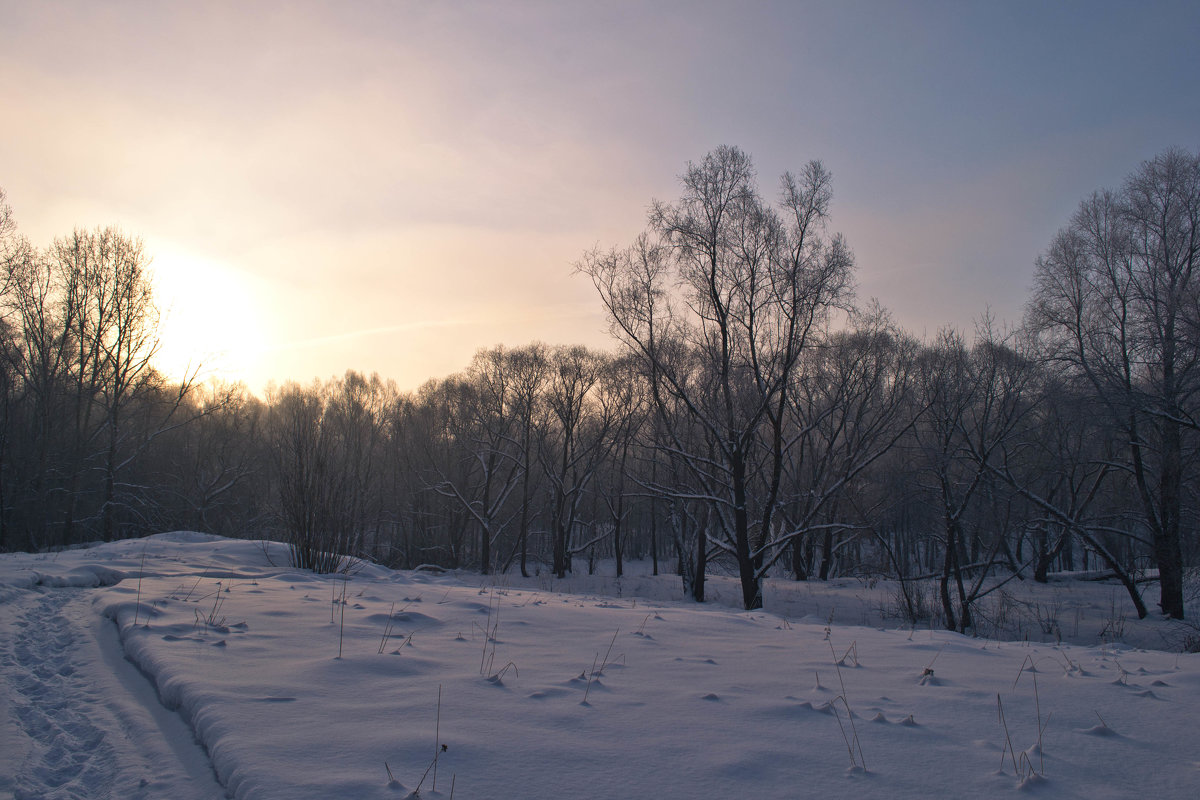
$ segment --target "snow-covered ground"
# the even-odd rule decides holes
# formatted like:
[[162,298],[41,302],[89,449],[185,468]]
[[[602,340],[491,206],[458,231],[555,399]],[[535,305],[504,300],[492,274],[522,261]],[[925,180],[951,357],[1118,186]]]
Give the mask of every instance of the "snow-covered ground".
[[[679,590],[672,578],[495,578],[403,573],[366,565],[348,580],[289,569],[281,546],[177,533],[48,555],[0,555],[0,798],[390,798],[411,796],[471,798],[1006,797],[1023,789],[1054,798],[1200,797],[1200,750],[1194,727],[1200,707],[1200,655],[1145,649],[1146,639],[1164,641],[1164,623],[1109,625],[1124,613],[1110,586],[1072,583],[1013,590],[1004,610],[1019,641],[965,637],[888,618],[888,586],[851,581],[828,587],[772,583],[763,612],[661,599]],[[1084,646],[1057,643],[1106,631],[1107,643]],[[718,580],[717,596],[735,590]]]
[[[1195,651],[1200,643],[1200,574],[1187,575],[1185,601],[1188,619],[1181,623],[1155,613],[1140,621],[1127,592],[1110,573],[1058,573],[1045,585],[1004,575],[988,578],[974,607],[976,635],[990,639],[1039,643],[1098,644],[1115,643],[1150,649]],[[800,582],[782,578],[764,582],[764,608],[789,621],[891,628],[908,626],[901,586],[895,580],[855,578]],[[459,572],[459,580],[478,586],[678,601],[687,599],[680,579],[669,571],[670,564],[660,565],[660,576],[652,576],[650,562],[628,561],[619,580],[612,560],[596,561],[594,574],[587,574],[587,561],[576,558],[576,572],[558,581],[543,566],[532,567],[529,579],[512,573],[498,576]],[[907,589],[914,604],[924,613],[918,627],[944,628],[936,580],[909,581]],[[736,578],[716,572],[706,579],[707,604],[740,609],[743,597]],[[1156,609],[1157,584],[1149,581],[1141,586],[1147,608]]]

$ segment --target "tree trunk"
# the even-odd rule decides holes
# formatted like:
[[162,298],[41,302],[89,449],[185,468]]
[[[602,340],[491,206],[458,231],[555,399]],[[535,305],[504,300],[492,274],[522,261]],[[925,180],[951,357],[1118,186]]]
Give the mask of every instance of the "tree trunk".
[[652,576],[659,576],[659,568],[657,544],[657,525],[656,502],[652,497],[650,504],[650,544],[652,563]]
[[823,548],[822,557],[819,574],[819,579],[823,581],[828,581],[832,564],[834,543],[834,533],[832,528],[826,528],[823,535]]
[[522,577],[529,578],[527,563],[528,559],[528,534],[530,495],[530,482],[529,477],[531,465],[530,439],[530,434],[527,424],[523,443],[524,457],[522,484],[522,501],[520,519],[519,539],[520,557],[520,569]]
[[803,536],[797,536],[791,540],[792,556],[792,569],[795,580],[800,581],[806,581],[809,577],[809,573]]
[[945,617],[945,626],[947,630],[953,631],[957,630],[956,617],[949,589],[954,549],[951,542],[947,541],[944,555],[942,572],[939,582],[939,594]]
[[1163,462],[1159,484],[1159,525],[1153,527],[1153,552],[1159,570],[1160,586],[1160,606],[1164,614],[1178,620],[1184,619],[1183,576],[1183,564],[1180,531],[1182,480],[1181,434],[1179,425],[1172,421],[1164,422]]
[[750,610],[762,608],[761,590],[754,559],[750,553],[749,524],[746,502],[745,469],[740,453],[732,459],[732,476],[734,508],[734,525],[735,551],[743,597],[744,608]]

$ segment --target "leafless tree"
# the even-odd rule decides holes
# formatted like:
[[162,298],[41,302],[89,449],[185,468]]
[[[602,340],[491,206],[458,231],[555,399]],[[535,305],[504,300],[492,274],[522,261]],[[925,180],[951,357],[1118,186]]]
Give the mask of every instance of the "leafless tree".
[[734,147],[720,147],[682,175],[683,195],[677,203],[653,203],[647,232],[628,249],[586,253],[578,268],[592,279],[609,314],[613,333],[644,362],[654,402],[661,410],[677,401],[703,433],[702,441],[683,439],[678,425],[665,429],[677,456],[684,458],[713,514],[708,540],[737,561],[745,607],[761,607],[761,576],[779,503],[784,461],[784,427],[794,375],[803,353],[823,336],[832,311],[845,305],[850,295],[853,258],[841,237],[824,235],[832,195],[830,175],[819,162],[810,162],[799,176],[783,175],[778,207],[771,207],[759,194],[750,157]]
[[551,349],[544,398],[548,415],[548,423],[543,433],[539,458],[549,494],[554,573],[561,578],[571,569],[571,558],[576,551],[573,538],[582,522],[583,500],[607,455],[613,429],[617,422],[616,409],[596,402],[595,395],[606,367],[607,357],[580,346],[564,346]]
[[973,346],[968,348],[960,334],[951,330],[943,331],[923,357],[918,379],[925,411],[915,429],[919,455],[916,467],[927,480],[926,488],[940,510],[942,557],[939,592],[947,628],[961,632],[973,626],[972,605],[983,593],[983,579],[1007,545],[1008,529],[987,525],[969,526],[970,519],[995,479],[992,468],[1030,411],[1030,386],[1034,374],[1028,357],[1017,344],[1016,336],[998,336],[985,319]]
[[[1099,402],[1078,375],[1065,374],[1039,369],[1036,407],[1025,430],[1001,448],[1000,456],[987,466],[1032,506],[1025,524],[1030,533],[1034,580],[1045,583],[1052,562],[1065,562],[1067,569],[1074,568],[1073,543],[1077,540],[1092,553],[1124,584],[1140,619],[1148,614],[1135,578],[1135,546],[1140,538],[1130,530],[1131,510],[1138,504],[1128,491],[1128,482],[1120,480],[1118,451],[1122,448],[1119,434]],[[1016,550],[1020,560],[1023,541],[1018,538]]]
[[181,426],[162,441],[159,473],[170,495],[162,501],[163,507],[156,516],[159,526],[180,527],[237,537],[259,535],[268,527],[267,488],[261,483],[268,470],[263,430],[266,406],[243,385],[213,381],[200,386],[191,397],[183,415],[194,423]]
[[644,380],[637,362],[631,355],[610,359],[602,373],[596,397],[604,418],[613,420],[607,467],[604,471],[600,495],[607,511],[611,526],[612,553],[615,559],[616,577],[621,578],[624,573],[624,540],[625,528],[631,505],[630,476],[634,470],[633,457],[640,432],[645,424],[647,415],[647,399]]
[[786,485],[790,488],[781,507],[781,524],[771,537],[780,556],[790,547],[793,574],[806,579],[814,569],[812,558],[819,543],[821,558],[817,573],[821,580],[829,578],[837,549],[857,539],[866,531],[864,497],[855,489],[870,468],[908,431],[924,410],[914,386],[919,347],[915,341],[903,333],[880,307],[874,306],[852,315],[848,329],[835,333],[821,347],[811,348],[798,375],[785,442]]
[[384,442],[385,414],[390,401],[390,386],[350,371],[343,379],[326,384],[316,383],[307,388],[288,383],[270,399],[269,436],[273,448],[278,508],[294,566],[327,573],[346,569],[354,558],[365,554],[369,537],[377,528],[382,516],[376,466]]
[[521,487],[517,550],[519,554],[519,566],[523,577],[528,577],[529,528],[534,515],[531,505],[535,483],[535,438],[541,413],[540,409],[549,363],[546,346],[535,343],[519,349],[507,351],[508,371],[511,377],[511,405],[515,428],[514,432],[518,445]]
[[516,443],[519,421],[513,412],[514,378],[509,372],[510,361],[504,347],[478,351],[464,377],[453,381],[456,401],[449,414],[450,430],[455,439],[459,462],[452,471],[442,473],[434,490],[459,504],[479,530],[479,562],[481,574],[489,574],[493,567],[492,547],[516,516],[508,509],[508,500],[521,481],[522,464]]
[[4,309],[0,316],[0,551],[6,550],[9,543],[9,521],[8,506],[11,493],[8,480],[8,466],[10,462],[10,446],[13,424],[13,406],[16,399],[16,360],[19,350],[10,316],[9,296],[12,276],[28,258],[28,244],[17,232],[17,225],[4,190],[0,187],[0,309]]
[[1182,530],[1184,487],[1200,411],[1200,157],[1174,148],[1142,164],[1117,191],[1100,191],[1083,201],[1068,225],[1058,232],[1046,254],[1038,260],[1029,322],[1046,340],[1051,359],[1084,377],[1121,432],[1128,451],[1119,468],[1134,482],[1141,507],[1141,522],[1149,533],[1161,588],[1160,606],[1165,614],[1178,619],[1184,618]]

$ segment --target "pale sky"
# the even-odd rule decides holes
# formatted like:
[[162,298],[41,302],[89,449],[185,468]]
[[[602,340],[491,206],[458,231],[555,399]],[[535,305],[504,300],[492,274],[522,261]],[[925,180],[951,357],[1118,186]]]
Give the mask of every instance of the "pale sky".
[[165,321],[163,367],[176,372],[190,357],[258,392],[270,380],[326,378],[352,368],[396,380],[403,389],[460,370],[478,347],[539,341],[607,346],[606,324],[593,288],[571,268],[587,248],[627,245],[643,227],[649,201],[677,199],[679,173],[718,145],[733,144],[753,155],[765,194],[774,195],[779,174],[820,158],[834,174],[833,228],[844,233],[857,258],[860,298],[875,297],[918,336],[949,324],[967,330],[987,307],[1002,321],[1019,321],[1036,257],[1086,194],[1118,183],[1141,162],[1168,147],[1200,148],[1200,4],[1193,2],[431,2],[0,2],[0,180],[22,232],[40,247],[78,227],[114,225],[142,238],[152,255]]

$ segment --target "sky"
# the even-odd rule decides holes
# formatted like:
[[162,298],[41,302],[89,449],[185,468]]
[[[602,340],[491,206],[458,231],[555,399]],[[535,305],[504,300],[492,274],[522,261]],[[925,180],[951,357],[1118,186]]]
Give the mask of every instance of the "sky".
[[720,145],[736,145],[754,157],[764,195],[775,194],[779,174],[819,158],[833,174],[832,225],[855,251],[859,299],[877,298],[905,328],[928,338],[945,325],[968,331],[985,311],[1001,322],[1019,322],[1037,257],[1087,194],[1119,183],[1142,162],[1169,147],[1200,148],[1200,6],[1193,2],[571,2],[28,2],[0,0],[0,180],[22,233],[40,247],[78,228],[113,225],[141,238],[151,256],[163,321],[161,367],[174,376],[199,363],[205,374],[263,389],[271,382],[331,377],[353,369],[395,380],[403,390],[461,370],[478,348],[535,341],[611,346],[596,290],[572,266],[591,247],[626,246],[643,229],[651,200],[676,200],[685,166]]

